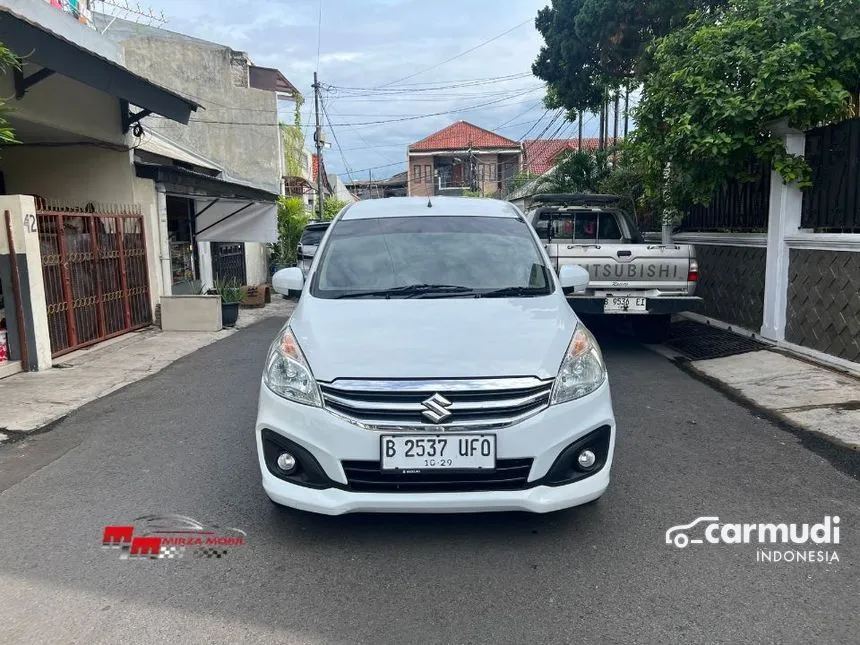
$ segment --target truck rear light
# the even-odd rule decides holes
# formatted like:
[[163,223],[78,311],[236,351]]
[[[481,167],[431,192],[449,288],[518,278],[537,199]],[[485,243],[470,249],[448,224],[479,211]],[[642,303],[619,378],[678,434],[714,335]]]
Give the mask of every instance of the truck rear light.
[[687,278],[688,282],[697,282],[699,275],[699,269],[697,260],[691,259]]

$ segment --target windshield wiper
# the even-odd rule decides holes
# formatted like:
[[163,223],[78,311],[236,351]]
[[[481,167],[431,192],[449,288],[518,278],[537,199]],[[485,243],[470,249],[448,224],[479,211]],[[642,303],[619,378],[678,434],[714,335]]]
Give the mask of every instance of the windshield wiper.
[[472,295],[476,293],[473,289],[464,286],[440,284],[417,284],[415,285],[406,285],[387,289],[346,293],[335,297],[339,299],[374,297],[381,297],[390,298],[394,297],[409,298],[431,296],[459,295],[460,294]]
[[549,293],[546,287],[529,287],[516,286],[512,287],[507,287],[480,293],[480,297],[486,298],[489,297],[520,297],[529,296],[548,295]]

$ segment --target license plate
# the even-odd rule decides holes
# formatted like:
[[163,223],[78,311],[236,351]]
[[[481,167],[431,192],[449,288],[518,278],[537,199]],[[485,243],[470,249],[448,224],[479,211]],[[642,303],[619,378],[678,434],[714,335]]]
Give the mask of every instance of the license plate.
[[381,470],[386,471],[399,471],[416,472],[438,470],[491,470],[495,468],[496,454],[496,435],[458,434],[430,435],[421,435],[382,435],[381,440]]
[[609,297],[605,299],[604,308],[604,313],[624,313],[647,312],[647,299],[639,297]]

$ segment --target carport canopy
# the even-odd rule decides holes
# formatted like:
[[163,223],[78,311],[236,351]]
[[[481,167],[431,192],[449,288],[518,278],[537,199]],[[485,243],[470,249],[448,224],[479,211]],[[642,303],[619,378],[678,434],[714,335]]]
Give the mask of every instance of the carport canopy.
[[168,194],[191,199],[195,202],[195,228],[197,241],[270,243],[278,241],[277,206],[278,194],[236,182],[229,181],[176,166],[136,162],[137,177],[149,179],[163,186]]

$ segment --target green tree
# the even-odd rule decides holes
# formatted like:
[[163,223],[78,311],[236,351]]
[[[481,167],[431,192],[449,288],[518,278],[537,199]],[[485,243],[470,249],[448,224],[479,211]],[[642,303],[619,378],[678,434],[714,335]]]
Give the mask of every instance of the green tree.
[[302,95],[297,92],[292,95],[295,103],[293,124],[289,124],[282,122],[279,124],[284,144],[285,167],[287,176],[294,177],[302,176],[302,168],[304,141],[304,134],[301,119],[301,109],[304,102]]
[[644,79],[642,101],[635,113],[638,128],[633,137],[633,152],[644,170],[645,195],[648,199],[662,200],[671,220],[690,203],[706,203],[715,190],[728,179],[750,179],[748,172],[751,162],[772,163],[786,182],[797,180],[802,187],[810,184],[809,168],[804,159],[790,155],[767,126],[785,117],[790,125],[801,130],[846,117],[852,110],[852,91],[856,91],[860,77],[860,0],[730,0],[728,4],[713,11],[692,13],[685,26],[654,42],[649,52],[652,67]]
[[323,219],[327,221],[333,220],[342,209],[348,205],[348,201],[340,200],[334,197],[326,197],[323,203]]
[[[11,144],[18,143],[11,126],[4,116],[9,113],[9,109],[5,106],[5,102],[0,99],[0,145]],[[15,55],[0,43],[0,71],[6,72],[10,69],[16,68],[20,68],[20,61]]]
[[724,4],[727,0],[552,0],[552,4],[537,13],[536,26],[546,42],[533,66],[533,73],[548,83],[546,107],[598,111],[606,91],[620,88],[630,81],[640,79],[648,66],[645,54],[650,43],[683,24],[686,16],[697,9],[707,9]]
[[297,259],[297,248],[302,232],[309,221],[309,217],[302,199],[298,197],[280,197],[278,204],[278,219],[277,223],[279,238],[277,242],[271,246],[271,262],[274,268],[281,268],[295,266]]
[[599,192],[601,183],[606,179],[610,172],[609,158],[611,153],[607,150],[591,152],[584,151],[570,151],[562,154],[551,172],[547,173],[539,183],[539,190],[543,192],[556,193],[569,193],[582,192],[595,193]]

